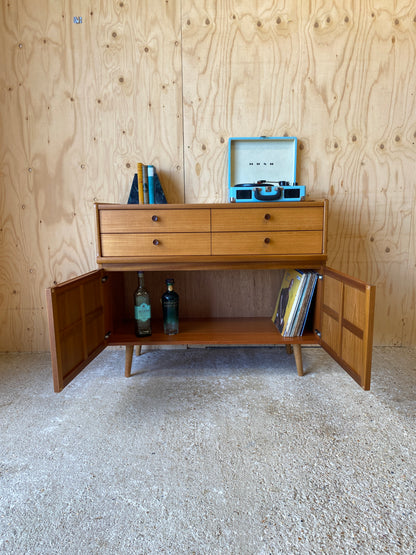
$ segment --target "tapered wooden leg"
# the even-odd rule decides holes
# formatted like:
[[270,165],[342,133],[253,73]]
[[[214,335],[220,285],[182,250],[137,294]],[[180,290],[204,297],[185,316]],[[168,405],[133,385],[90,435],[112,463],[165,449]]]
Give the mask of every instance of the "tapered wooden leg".
[[131,377],[132,360],[133,356],[134,349],[134,345],[126,345],[125,362],[125,377]]
[[141,351],[142,347],[141,345],[136,345],[136,356],[140,356],[141,355]]
[[295,358],[296,365],[297,369],[297,372],[299,376],[303,376],[303,366],[301,350],[301,345],[297,344],[294,344],[293,347]]
[[289,353],[289,355],[293,353],[293,346],[290,344],[286,344],[286,351],[288,355]]

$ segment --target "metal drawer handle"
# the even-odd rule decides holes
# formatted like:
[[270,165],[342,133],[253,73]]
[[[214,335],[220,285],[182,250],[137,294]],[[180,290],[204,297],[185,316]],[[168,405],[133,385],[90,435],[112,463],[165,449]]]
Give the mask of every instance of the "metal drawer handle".
[[272,216],[268,213],[267,212],[264,216],[265,221],[266,220],[269,220],[271,217]]
[[158,244],[159,246],[160,242],[158,239],[154,239],[153,241],[153,245],[157,246]]
[[156,222],[158,221],[158,217],[157,215],[153,215],[152,217],[152,221]]
[[267,244],[269,244],[271,240],[269,239],[271,238],[267,237],[264,239],[264,243]]

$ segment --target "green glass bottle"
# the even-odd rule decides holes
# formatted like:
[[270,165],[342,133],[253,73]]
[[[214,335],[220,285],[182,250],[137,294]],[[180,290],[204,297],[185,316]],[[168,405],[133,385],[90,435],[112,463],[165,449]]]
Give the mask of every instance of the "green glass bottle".
[[152,334],[151,327],[151,307],[149,294],[144,285],[144,272],[138,272],[138,281],[139,279],[138,287],[134,294],[135,318],[135,333],[137,337],[148,336]]
[[166,279],[167,291],[163,294],[161,298],[163,317],[164,333],[168,335],[174,335],[178,333],[179,329],[179,296],[173,289],[174,279]]

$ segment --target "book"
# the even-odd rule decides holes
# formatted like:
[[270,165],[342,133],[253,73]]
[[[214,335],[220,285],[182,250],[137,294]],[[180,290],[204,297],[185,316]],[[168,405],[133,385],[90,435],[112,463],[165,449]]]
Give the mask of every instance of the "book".
[[284,336],[288,328],[288,322],[290,316],[292,319],[295,312],[295,309],[291,315],[291,312],[296,305],[297,294],[304,279],[304,274],[294,269],[285,271],[280,289],[278,295],[272,319],[273,322],[282,335]]
[[138,163],[137,166],[138,187],[138,202],[139,204],[143,204],[144,202],[143,189],[143,178],[142,167],[142,163]]
[[154,204],[155,202],[155,198],[154,177],[154,166],[152,165],[148,165],[147,169],[148,177],[148,186],[149,204]]
[[149,202],[148,187],[148,166],[142,163],[143,188],[143,204],[148,204]]

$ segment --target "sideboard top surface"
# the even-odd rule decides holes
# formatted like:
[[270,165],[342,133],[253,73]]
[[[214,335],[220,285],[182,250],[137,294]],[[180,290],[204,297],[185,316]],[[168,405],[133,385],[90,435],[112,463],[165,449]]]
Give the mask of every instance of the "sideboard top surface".
[[328,203],[327,199],[312,200],[293,202],[269,202],[247,203],[205,203],[183,204],[128,204],[106,203],[95,203],[98,210],[157,210],[188,209],[241,209],[254,207],[259,209],[266,208],[281,208],[317,206],[323,206]]

